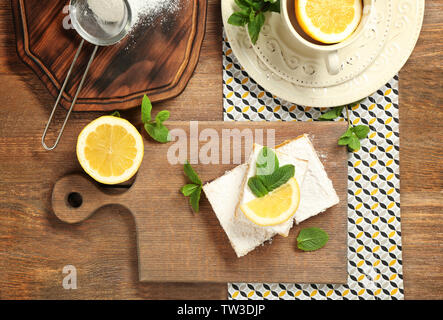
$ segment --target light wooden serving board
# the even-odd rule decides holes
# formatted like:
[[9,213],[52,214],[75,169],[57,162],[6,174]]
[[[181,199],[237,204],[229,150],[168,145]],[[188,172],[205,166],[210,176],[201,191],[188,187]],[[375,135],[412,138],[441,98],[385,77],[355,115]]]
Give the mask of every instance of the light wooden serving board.
[[[316,149],[340,198],[340,203],[327,211],[302,223],[291,230],[289,237],[276,236],[272,242],[258,248],[244,257],[238,259],[203,192],[199,214],[193,214],[187,199],[180,192],[180,188],[189,182],[183,172],[183,164],[169,164],[167,156],[169,148],[178,144],[160,144],[145,138],[145,157],[134,183],[127,191],[121,194],[110,194],[83,174],[65,176],[55,184],[52,202],[55,214],[62,220],[69,223],[78,223],[88,218],[98,209],[106,205],[122,205],[132,212],[136,223],[140,281],[159,282],[276,282],[315,283],[346,283],[347,279],[347,150],[337,145],[338,138],[346,129],[345,123],[319,122],[192,122],[193,130],[198,126],[199,133],[206,129],[213,129],[205,132],[218,133],[220,146],[219,160],[224,152],[228,152],[227,141],[231,141],[231,148],[234,144],[228,135],[223,136],[223,130],[250,129],[253,134],[263,130],[265,143],[268,130],[274,130],[276,145],[305,133],[309,134]],[[331,238],[323,249],[313,252],[302,252],[296,248],[296,238],[300,229],[313,226],[323,228]],[[205,184],[238,165],[232,163],[233,154],[231,150],[231,164],[192,164]],[[189,122],[170,122],[166,125],[171,129],[182,129],[189,139],[191,131]],[[188,143],[186,157],[191,160],[207,141],[198,142],[199,148],[195,148],[195,140]],[[75,192],[82,196],[82,205],[77,208],[70,207],[67,197]],[[243,145],[241,163],[245,158],[245,149]]]

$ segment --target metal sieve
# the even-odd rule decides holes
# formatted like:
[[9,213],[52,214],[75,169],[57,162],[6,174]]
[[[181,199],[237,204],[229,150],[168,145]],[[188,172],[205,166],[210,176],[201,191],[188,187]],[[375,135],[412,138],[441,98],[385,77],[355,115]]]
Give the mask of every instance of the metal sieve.
[[[54,150],[57,146],[63,134],[65,127],[82,89],[90,67],[100,46],[108,46],[116,44],[124,38],[128,33],[130,29],[132,21],[132,14],[130,6],[127,0],[121,0],[124,5],[124,12],[120,21],[110,22],[100,19],[93,11],[88,4],[88,0],[71,0],[69,6],[69,13],[73,27],[82,38],[82,40],[77,50],[62,86],[42,136],[42,144],[45,149],[49,151]],[[95,45],[73,99],[57,138],[53,146],[48,147],[45,142],[47,133],[73,70],[86,41]]]

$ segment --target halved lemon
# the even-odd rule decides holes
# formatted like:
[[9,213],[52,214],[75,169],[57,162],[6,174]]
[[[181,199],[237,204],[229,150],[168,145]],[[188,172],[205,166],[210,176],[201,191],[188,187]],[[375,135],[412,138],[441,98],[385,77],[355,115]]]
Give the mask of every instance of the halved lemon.
[[77,156],[80,163],[84,170],[94,179],[99,182],[106,184],[116,184],[124,182],[130,179],[138,170],[141,164],[143,158],[144,152],[143,138],[138,131],[131,123],[124,119],[112,116],[103,116],[93,121],[84,128],[78,137],[77,146]]
[[271,226],[280,224],[286,221],[295,214],[298,208],[300,200],[300,189],[296,179],[292,177],[289,181],[275,190],[261,198],[257,198],[240,206],[240,208],[247,218],[256,224],[262,226]]
[[361,21],[363,8],[362,0],[295,0],[295,8],[297,20],[301,28],[312,38],[323,43],[329,44],[342,42],[350,36],[356,29]]

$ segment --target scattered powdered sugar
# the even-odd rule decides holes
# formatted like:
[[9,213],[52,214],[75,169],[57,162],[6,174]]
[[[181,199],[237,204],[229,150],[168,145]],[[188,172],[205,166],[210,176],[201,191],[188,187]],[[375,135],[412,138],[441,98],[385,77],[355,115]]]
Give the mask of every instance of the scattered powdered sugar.
[[171,18],[182,6],[182,2],[190,0],[127,0],[131,8],[132,16],[132,22],[131,29],[128,35],[129,40],[127,46],[123,49],[127,51],[134,47],[137,42],[138,34],[143,33],[143,28],[157,24],[161,24],[163,28],[167,26]]
[[317,153],[318,157],[324,160],[326,160],[328,157],[329,156],[325,153],[324,153],[317,151]]
[[[328,154],[327,153],[323,153],[317,150],[316,149],[317,156],[323,160],[326,160],[328,158]],[[307,134],[308,138],[312,141],[314,140],[316,136],[313,134]]]
[[174,13],[179,9],[180,5],[180,0],[128,0],[129,4],[131,8],[133,20],[132,25],[133,28],[141,25],[145,25],[153,22],[155,18],[159,15],[163,13]]

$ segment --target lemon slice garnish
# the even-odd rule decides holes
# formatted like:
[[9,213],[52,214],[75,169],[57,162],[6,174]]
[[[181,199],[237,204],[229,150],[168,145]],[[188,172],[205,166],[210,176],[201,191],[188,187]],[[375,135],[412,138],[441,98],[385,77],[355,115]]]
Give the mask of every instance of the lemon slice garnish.
[[263,197],[252,200],[240,206],[240,210],[244,213],[246,217],[257,225],[266,226],[270,226],[280,224],[286,221],[293,216],[298,208],[300,200],[300,189],[296,179],[292,177],[288,182]]
[[363,8],[361,0],[295,0],[295,8],[297,20],[301,28],[312,38],[323,43],[329,44],[342,42],[350,36],[356,29],[361,21]]

